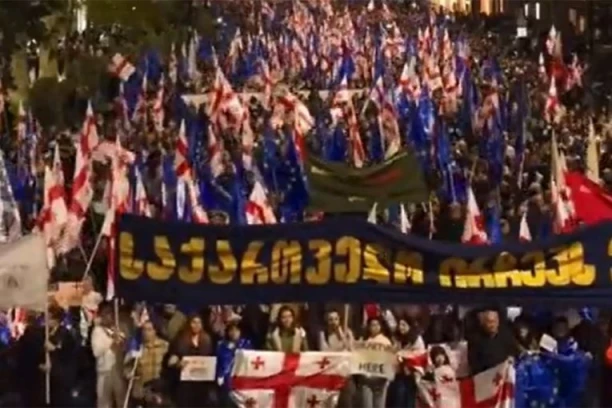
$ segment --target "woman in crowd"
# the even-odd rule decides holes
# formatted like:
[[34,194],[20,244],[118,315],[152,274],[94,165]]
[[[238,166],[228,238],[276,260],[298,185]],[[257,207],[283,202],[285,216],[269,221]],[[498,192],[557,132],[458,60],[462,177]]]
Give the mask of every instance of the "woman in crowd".
[[[203,330],[202,320],[199,316],[195,315],[189,318],[186,325],[179,336],[168,360],[168,366],[173,369],[176,378],[180,378],[181,371],[187,366],[188,362],[184,357],[201,356],[208,356],[212,355],[212,344],[210,336]],[[196,381],[179,381],[176,391],[176,402],[179,407],[205,407],[214,405],[213,389],[209,383]]]
[[297,325],[294,312],[292,308],[288,306],[282,306],[279,310],[276,324],[273,330],[269,333],[266,344],[266,349],[274,351],[281,351],[289,353],[295,353],[308,350],[306,331]]
[[[360,406],[367,408],[385,408],[386,394],[388,386],[388,381],[383,378],[370,378],[363,376],[356,376],[357,386],[360,397]],[[384,334],[385,323],[381,317],[373,317],[368,320],[367,325],[367,334],[365,339],[365,343],[372,346],[377,345],[382,346],[391,347],[392,343],[388,336]]]
[[[319,350],[324,351],[349,351],[353,349],[354,337],[350,327],[343,328],[341,324],[340,314],[335,310],[331,310],[326,313],[326,325],[325,329],[319,332]],[[340,394],[337,406],[340,408],[351,407],[355,393],[355,385],[351,378],[349,377],[344,388]]]
[[225,335],[223,340],[221,340],[217,346],[217,353],[216,380],[220,390],[220,402],[222,407],[232,407],[233,405],[230,396],[231,385],[230,384],[232,367],[234,362],[235,354],[238,349],[252,349],[251,341],[243,336],[237,319],[229,322],[225,328]]
[[335,310],[331,310],[326,313],[326,325],[325,329],[319,332],[319,349],[322,351],[348,351],[352,350],[354,339],[352,331],[348,328],[344,328],[342,327],[339,313]]
[[168,351],[168,342],[158,337],[156,329],[151,321],[147,321],[141,326],[142,334],[142,338],[143,342],[141,355],[137,362],[134,373],[135,376],[134,380],[132,396],[135,401],[143,402],[145,395],[145,384],[151,381],[159,379],[161,377],[164,359]]
[[[395,378],[390,385],[390,393],[389,398],[391,406],[399,406],[408,408],[414,407],[416,399],[416,386],[414,376],[407,367],[400,366]],[[421,352],[425,350],[425,345],[421,336],[421,331],[416,322],[417,321],[410,321],[406,318],[402,317],[398,319],[397,329],[393,337],[394,346],[398,349],[410,353]]]

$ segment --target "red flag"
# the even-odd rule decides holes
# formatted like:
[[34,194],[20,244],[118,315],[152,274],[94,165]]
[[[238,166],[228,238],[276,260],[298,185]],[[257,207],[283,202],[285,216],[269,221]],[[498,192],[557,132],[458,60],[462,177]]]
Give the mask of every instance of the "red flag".
[[612,220],[612,195],[606,193],[602,187],[582,174],[577,172],[568,172],[565,176],[567,186],[570,188],[574,203],[577,218],[589,226],[606,220]]

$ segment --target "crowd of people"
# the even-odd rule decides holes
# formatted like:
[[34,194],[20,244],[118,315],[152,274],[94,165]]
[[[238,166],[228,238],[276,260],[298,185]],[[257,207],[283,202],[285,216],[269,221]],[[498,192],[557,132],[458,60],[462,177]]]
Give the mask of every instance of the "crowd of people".
[[[107,240],[96,244],[105,215],[112,206],[106,188],[113,169],[103,158],[94,160],[92,177],[93,200],[78,246],[63,255],[53,270],[52,280],[83,280],[83,305],[64,309],[55,303],[48,311],[48,341],[40,317],[30,313],[18,322],[26,328],[17,334],[12,330],[18,319],[14,310],[4,316],[0,364],[0,406],[44,406],[47,388],[52,406],[144,407],[231,407],[231,365],[237,348],[295,352],[311,350],[348,351],[358,339],[411,351],[429,350],[434,365],[451,365],[457,376],[476,374],[507,360],[517,363],[547,356],[539,353],[541,335],[548,334],[557,341],[557,353],[569,360],[549,360],[563,374],[540,388],[526,390],[522,406],[570,406],[599,407],[612,405],[612,393],[604,386],[612,374],[612,363],[606,353],[611,331],[604,311],[583,309],[569,320],[565,310],[522,311],[518,316],[505,307],[473,308],[421,305],[351,305],[317,304],[213,306],[197,311],[187,305],[120,304],[104,302]],[[571,169],[586,171],[590,124],[597,136],[601,184],[608,190],[612,188],[610,117],[607,110],[584,105],[585,83],[568,85],[570,73],[559,84],[559,107],[548,121],[550,77],[554,77],[554,57],[576,70],[575,57],[555,39],[556,55],[545,52],[549,44],[538,44],[526,52],[481,29],[483,18],[424,8],[350,2],[348,7],[330,2],[319,2],[323,5],[310,13],[327,21],[350,21],[363,32],[386,22],[389,39],[396,39],[395,28],[420,42],[426,25],[441,27],[470,53],[457,52],[472,74],[471,83],[463,76],[454,80],[464,95],[452,94],[443,71],[444,85],[428,94],[429,82],[418,86],[432,107],[438,140],[447,139],[445,148],[437,142],[421,145],[416,136],[400,137],[399,145],[415,150],[433,197],[428,203],[407,208],[412,234],[452,242],[462,242],[469,188],[486,216],[488,243],[519,241],[523,218],[534,241],[554,234],[554,205],[551,190],[552,132]],[[266,82],[258,81],[248,58],[235,57],[252,46],[263,19],[270,30],[283,23],[309,26],[313,22],[288,2],[279,2],[271,12],[256,2],[247,4],[242,11],[225,14],[225,24],[242,29],[240,51],[234,36],[226,36],[227,53],[221,52],[222,40],[192,49],[192,39],[163,64],[148,56],[143,71],[149,82],[116,79],[111,90],[117,109],[94,116],[101,142],[114,145],[117,138],[125,150],[135,154],[151,217],[183,219],[183,208],[168,209],[167,196],[176,194],[177,186],[170,188],[166,165],[183,137],[189,141],[189,161],[202,189],[214,192],[200,203],[213,224],[245,223],[244,209],[236,205],[236,195],[248,197],[256,181],[267,185],[268,201],[278,222],[310,221],[339,215],[308,212],[301,197],[299,167],[290,156],[300,143],[287,135],[296,123],[269,124],[277,117],[266,96]],[[309,150],[328,159],[362,167],[382,161],[394,138],[377,133],[380,109],[373,109],[370,87],[379,76],[387,89],[401,80],[405,59],[390,48],[390,56],[354,55],[350,68],[333,66],[350,77],[332,86],[363,90],[350,95],[355,122],[351,122],[344,105],[338,121],[331,97],[328,101],[315,90],[332,87],[321,71],[307,74],[310,47],[321,46],[309,37],[300,52],[286,54],[282,69],[268,47],[269,77],[284,72],[276,84],[286,94],[297,95],[315,122],[303,136]],[[340,395],[338,407],[413,407],[418,402],[418,383],[428,377],[401,365],[393,382],[352,376]],[[209,105],[184,105],[181,95],[215,92],[220,64],[235,92],[260,92],[246,102],[245,116],[252,140],[230,125],[214,127]],[[42,206],[42,183],[23,182],[19,171],[30,159],[16,142],[7,153],[14,194],[21,207],[25,230],[34,226],[34,209]],[[71,131],[55,132],[43,128],[38,140],[41,156],[34,168],[52,163],[56,146],[61,149],[61,168],[68,188],[78,163]],[[215,382],[180,382],[179,375],[185,356],[217,356],[217,373]],[[77,36],[75,51],[109,55],[113,41],[126,41],[114,32],[104,36]],[[483,143],[488,114],[486,100],[497,92],[501,143]],[[451,363],[441,343],[466,350],[466,368]],[[394,228],[400,225],[392,210],[378,215],[378,222]],[[398,136],[414,133],[415,123],[398,119]],[[360,134],[363,154],[355,153],[354,129]],[[252,168],[244,164],[245,151],[256,162]],[[348,222],[353,217],[366,219],[366,214],[344,214]],[[422,78],[427,69],[421,66],[412,74]],[[185,131],[180,116],[192,116]],[[270,13],[299,19],[275,20]],[[135,344],[143,344],[138,358],[134,358]],[[384,73],[374,74],[381,59]],[[521,375],[537,377],[528,367]],[[304,70],[292,68],[302,58]],[[405,55],[411,46],[403,41]],[[35,171],[29,176],[43,180]],[[98,45],[86,48],[88,40]],[[423,111],[420,120],[429,123]]]
[[[351,325],[355,331],[343,326],[343,313],[332,306],[315,310],[297,306],[277,305],[270,310],[247,306],[239,310],[225,306],[219,315],[205,311],[185,314],[172,305],[151,308],[147,319],[141,319],[144,305],[122,308],[118,332],[112,304],[101,304],[96,324],[84,337],[71,324],[64,321],[64,311],[58,307],[50,310],[50,339],[45,345],[43,329],[32,321],[15,346],[14,359],[6,359],[5,406],[44,406],[44,371],[50,370],[51,406],[92,406],[95,400],[100,407],[123,406],[131,378],[129,406],[231,407],[231,366],[236,349],[257,349],[287,352],[314,351],[350,351],[354,342],[360,340],[395,347],[399,350],[418,352],[431,345],[430,354],[435,367],[447,365],[453,373],[466,375],[480,372],[508,360],[518,361],[538,351],[538,340],[542,333],[549,333],[558,341],[558,353],[569,356],[583,350],[589,378],[571,378],[582,382],[579,386],[564,384],[562,380],[555,384],[557,392],[546,396],[550,389],[530,390],[524,400],[552,406],[607,406],[604,384],[610,373],[604,366],[605,339],[596,322],[584,312],[580,321],[571,331],[567,317],[520,316],[511,323],[504,312],[491,309],[474,311],[460,319],[456,310],[444,313],[418,307],[393,308],[367,318],[365,324]],[[417,382],[427,380],[427,376],[401,367],[393,381],[354,376],[349,379],[339,398],[338,407],[412,407],[417,403]],[[216,380],[212,382],[180,382],[179,375],[184,356],[217,356]],[[452,364],[446,349],[434,346],[443,343],[459,349],[467,347],[467,369],[456,362]],[[142,350],[135,367],[129,346],[136,332],[141,336]],[[558,369],[566,370],[576,366],[560,363]],[[45,350],[50,351],[50,364],[45,361]]]

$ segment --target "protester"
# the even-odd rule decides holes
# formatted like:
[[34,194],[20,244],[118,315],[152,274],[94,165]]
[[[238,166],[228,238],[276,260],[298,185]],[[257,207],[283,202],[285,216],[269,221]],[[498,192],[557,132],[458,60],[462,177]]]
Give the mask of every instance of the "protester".
[[224,339],[219,342],[217,346],[217,352],[216,381],[220,388],[220,402],[223,407],[233,407],[230,395],[231,389],[231,373],[233,366],[235,354],[238,349],[251,349],[252,345],[250,341],[242,336],[241,330],[237,321],[232,321],[225,328],[225,334]]
[[351,328],[342,328],[339,313],[335,310],[331,310],[326,313],[326,325],[325,329],[319,332],[319,350],[324,351],[348,351],[352,350],[354,338]]
[[126,339],[125,334],[118,330],[115,320],[112,306],[106,305],[100,310],[99,317],[99,322],[94,328],[91,335],[91,346],[96,362],[97,382],[96,388],[97,402],[96,406],[99,408],[109,408],[113,406],[123,406],[126,390],[123,365]]
[[141,329],[142,335],[142,347],[135,363],[136,367],[133,373],[133,387],[131,396],[136,403],[140,402],[144,403],[145,395],[145,384],[161,379],[163,366],[169,346],[168,342],[158,337],[155,327],[151,321],[148,321],[143,324]]
[[[408,319],[401,310],[415,305],[350,305],[344,315],[329,310],[321,329],[324,305],[291,303],[283,305],[214,305],[187,319],[184,303],[149,306],[125,304],[117,318],[109,305],[101,305],[104,281],[112,288],[106,250],[112,247],[109,233],[96,240],[103,223],[92,212],[104,215],[122,211],[158,219],[218,225],[284,223],[345,216],[308,210],[301,192],[304,149],[329,161],[355,168],[379,165],[401,148],[414,151],[432,197],[421,205],[389,206],[374,214],[375,223],[428,239],[475,245],[537,240],[575,229],[581,221],[576,208],[566,225],[558,225],[556,197],[569,197],[568,189],[555,194],[554,185],[566,188],[550,161],[582,174],[590,171],[586,150],[595,144],[602,178],[596,186],[602,194],[612,190],[609,112],[585,106],[586,84],[569,88],[565,83],[580,80],[579,65],[567,66],[535,40],[544,53],[542,65],[525,53],[513,53],[506,41],[479,28],[492,21],[486,16],[464,16],[444,11],[438,15],[419,5],[407,7],[386,2],[367,4],[324,2],[245,2],[211,6],[220,10],[218,38],[192,36],[163,60],[155,49],[137,57],[118,55],[108,89],[96,90],[92,115],[87,117],[80,136],[73,133],[79,124],[69,122],[67,129],[41,128],[28,119],[31,112],[14,114],[2,102],[1,129],[25,134],[1,142],[14,194],[26,232],[35,221],[35,208],[65,193],[66,212],[78,222],[46,229],[68,234],[78,230],[76,242],[66,254],[53,236],[50,245],[59,255],[52,279],[64,268],[82,280],[83,296],[79,318],[81,351],[95,357],[95,374],[85,358],[70,360],[70,332],[60,326],[60,313],[53,307],[49,312],[50,342],[45,344],[42,324],[29,321],[20,338],[18,317],[8,319],[16,355],[16,383],[24,406],[44,406],[46,373],[50,374],[52,406],[67,406],[77,379],[96,375],[96,392],[84,406],[123,407],[126,389],[124,364],[131,332],[121,323],[130,310],[143,341],[134,374],[130,403],[146,406],[230,406],[231,369],[236,349],[249,348],[296,353],[309,350],[309,340],[324,352],[354,352],[354,333],[366,332],[367,345],[418,355],[423,367],[398,366],[394,381],[361,376],[349,379],[339,398],[339,407],[415,407],[419,381],[432,382],[439,373],[452,382],[517,359],[517,406],[604,406],[609,400],[606,383],[612,364],[604,362],[604,337],[593,316],[586,312],[571,334],[569,322],[551,317],[537,319],[525,310],[511,325],[494,309],[462,317],[456,307],[423,306]],[[92,27],[57,44],[69,61],[83,55],[113,60],[110,49],[133,49],[121,26]],[[179,381],[190,357],[217,356],[215,382]],[[215,112],[213,103],[198,104],[189,99],[194,94],[219,91],[218,82],[224,83],[226,109]],[[299,120],[286,106],[300,102],[314,123],[304,132],[294,132]],[[37,42],[29,44],[28,67],[38,78],[40,48]],[[542,333],[551,334],[559,344],[556,351],[542,350],[539,343]],[[553,74],[560,69],[569,72],[559,77],[554,95],[547,95]],[[92,251],[92,268],[84,272],[82,253]],[[377,79],[391,99],[376,101]],[[259,182],[266,197],[257,202],[250,198]],[[71,70],[61,64],[60,79],[70,81]],[[590,142],[589,121],[595,122],[596,142]],[[47,156],[31,164],[30,150]],[[365,213],[347,214],[345,220],[365,219]],[[98,147],[83,145],[94,132]],[[262,91],[263,97],[241,98],[252,91]],[[79,205],[91,192],[95,198],[83,208]],[[118,198],[123,182],[130,193]],[[88,179],[84,196],[76,189]],[[469,224],[478,227],[472,235],[465,233]],[[48,178],[57,184],[46,194]],[[46,164],[54,175],[42,174]],[[99,109],[107,102],[113,109]],[[3,220],[1,231],[10,229]]]
[[[390,406],[414,407],[415,405],[417,396],[415,379],[411,370],[405,367],[399,367],[398,372],[394,379],[389,386]],[[421,333],[416,321],[411,321],[406,318],[399,318],[396,332],[393,337],[393,341],[396,348],[411,353],[425,352],[425,344],[421,336]]]
[[307,338],[306,331],[302,328],[298,326],[295,320],[295,314],[292,308],[288,306],[282,306],[279,310],[276,325],[268,335],[266,346],[267,350],[280,351],[294,353],[308,350]]
[[215,404],[215,397],[213,394],[213,388],[210,383],[198,381],[180,381],[181,371],[189,364],[185,357],[202,356],[209,356],[213,354],[213,347],[210,335],[204,331],[202,320],[198,315],[191,315],[186,324],[181,331],[171,349],[168,361],[168,366],[174,370],[174,378],[177,383],[175,394],[178,407],[205,407]]
[[518,349],[514,339],[511,333],[506,327],[501,327],[499,313],[495,310],[485,310],[478,313],[477,317],[479,326],[478,331],[468,338],[468,354],[469,366],[473,375],[493,367],[509,359],[513,359],[517,353]]
[[165,304],[161,314],[160,335],[170,342],[174,341],[179,333],[183,328],[187,321],[186,317],[181,311],[177,309],[176,305],[170,304]]
[[[386,403],[386,397],[387,389],[389,384],[387,380],[383,378],[369,378],[365,376],[360,376],[357,379],[357,386],[360,397],[360,406],[371,408],[384,408]],[[367,334],[364,339],[366,343],[371,346],[388,347],[392,346],[391,340],[384,334],[385,322],[379,317],[368,319],[367,328]]]
[[45,371],[50,370],[50,398],[52,406],[72,406],[72,392],[76,384],[77,362],[74,358],[77,348],[76,340],[71,332],[61,325],[64,318],[64,311],[58,307],[52,307],[49,311],[48,328],[49,332],[48,337],[49,339],[44,348],[49,353],[49,360],[46,362],[46,356],[40,360],[40,364],[45,367]]
[[[341,323],[340,314],[334,309],[327,311],[325,318],[326,324],[324,329],[319,332],[319,350],[324,351],[352,351],[355,339],[352,331],[349,327],[342,328]],[[355,384],[352,378],[349,378],[340,394],[337,405],[340,408],[352,408],[356,393]]]

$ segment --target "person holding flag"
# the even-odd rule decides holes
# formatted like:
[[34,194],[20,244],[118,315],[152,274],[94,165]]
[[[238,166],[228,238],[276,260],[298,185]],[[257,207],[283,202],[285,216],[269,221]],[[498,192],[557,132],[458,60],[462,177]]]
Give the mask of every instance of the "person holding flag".
[[137,353],[135,361],[135,368],[133,372],[133,386],[131,398],[135,404],[143,403],[145,398],[145,387],[148,382],[161,379],[164,360],[169,348],[168,342],[158,337],[157,331],[153,323],[149,319],[141,326],[141,332],[142,344],[136,344],[138,355]]

